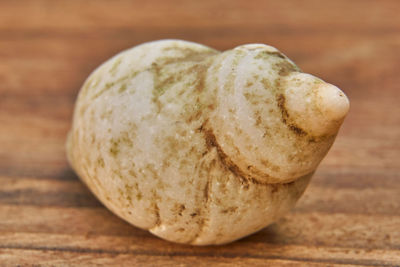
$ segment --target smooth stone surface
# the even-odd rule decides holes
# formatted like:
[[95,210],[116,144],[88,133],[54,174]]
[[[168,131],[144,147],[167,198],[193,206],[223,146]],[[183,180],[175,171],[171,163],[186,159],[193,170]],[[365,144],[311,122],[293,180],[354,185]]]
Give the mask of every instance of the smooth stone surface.
[[82,88],[76,104],[72,128],[67,141],[67,153],[71,165],[96,196],[114,213],[134,225],[150,231],[156,235],[171,241],[199,245],[227,243],[260,230],[290,210],[304,191],[314,171],[331,146],[349,107],[348,99],[338,88],[310,75],[302,73],[294,63],[273,47],[260,44],[244,45],[221,53],[213,49],[194,43],[176,40],[163,40],[144,44],[122,52],[103,64],[92,73]]

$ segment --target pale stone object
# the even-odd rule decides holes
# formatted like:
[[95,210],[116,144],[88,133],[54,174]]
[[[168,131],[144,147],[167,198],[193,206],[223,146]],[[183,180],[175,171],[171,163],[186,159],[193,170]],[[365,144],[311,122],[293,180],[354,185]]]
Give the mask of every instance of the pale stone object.
[[67,155],[72,167],[102,203],[121,218],[162,238],[175,242],[197,245],[220,244],[227,243],[255,232],[275,221],[291,209],[304,191],[314,171],[333,143],[342,122],[349,109],[349,101],[340,89],[300,70],[296,65],[274,47],[261,44],[248,44],[223,52],[195,43],[177,40],[161,40],[140,45],[122,52],[105,62],[91,74],[82,87],[76,103],[72,128],[67,139]]

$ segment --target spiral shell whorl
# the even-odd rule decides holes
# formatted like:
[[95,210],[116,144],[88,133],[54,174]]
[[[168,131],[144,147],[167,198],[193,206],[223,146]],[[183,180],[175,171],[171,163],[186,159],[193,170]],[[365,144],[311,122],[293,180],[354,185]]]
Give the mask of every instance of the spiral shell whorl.
[[[327,112],[322,112],[314,107],[320,103],[320,99],[312,99],[321,90],[314,90],[318,84],[328,87],[326,83],[310,75],[301,73],[297,66],[275,48],[264,45],[244,45],[223,53],[211,74],[214,80],[209,82],[218,84],[217,109],[211,123],[217,140],[231,165],[246,177],[261,183],[279,183],[292,181],[313,171],[327,152],[334,140],[347,109],[332,122],[327,120],[319,132],[313,131],[312,123],[320,125],[322,120],[327,117]],[[306,116],[302,115],[306,110],[297,113],[293,112],[293,106],[302,106],[301,101],[308,110]],[[292,99],[302,87],[306,87],[308,96]],[[331,86],[335,88],[337,94],[342,93],[337,87]],[[295,103],[288,106],[288,99]],[[315,119],[316,115],[320,117],[319,121]]]
[[[280,217],[292,207],[305,189],[315,168],[332,143],[337,130],[333,125],[329,133],[319,136],[310,135],[304,125],[312,125],[297,120],[292,114],[292,110],[301,113],[301,107],[288,109],[292,104],[286,94],[288,77],[300,70],[293,63],[275,49],[264,45],[246,45],[223,53],[195,43],[173,40],[164,40],[144,44],[120,53],[102,65],[91,74],[81,90],[75,108],[73,124],[67,143],[67,152],[70,163],[81,178],[101,201],[116,214],[131,223],[170,241],[200,245],[226,243],[257,231]],[[336,113],[336,121],[339,126],[341,121]]]

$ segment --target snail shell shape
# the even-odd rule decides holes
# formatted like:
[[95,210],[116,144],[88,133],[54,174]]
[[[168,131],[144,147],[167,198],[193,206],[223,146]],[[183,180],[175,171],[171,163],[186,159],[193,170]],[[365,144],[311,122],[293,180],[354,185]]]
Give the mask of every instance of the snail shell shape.
[[261,44],[243,45],[223,53],[196,43],[177,40],[161,40],[140,45],[122,52],[104,63],[91,74],[84,84],[77,99],[72,126],[67,142],[68,159],[75,171],[102,203],[121,218],[162,238],[175,242],[199,245],[227,243],[258,231],[279,218],[293,207],[305,189],[314,171],[329,149],[349,108],[349,101],[341,90],[311,75],[302,73],[296,65],[275,48]]

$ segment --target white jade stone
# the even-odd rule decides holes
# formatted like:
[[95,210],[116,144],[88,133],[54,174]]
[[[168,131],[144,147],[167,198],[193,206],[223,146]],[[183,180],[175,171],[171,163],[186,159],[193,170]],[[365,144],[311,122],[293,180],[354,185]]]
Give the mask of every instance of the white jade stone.
[[178,40],[162,40],[144,44],[124,51],[104,63],[91,74],[81,89],[75,108],[73,123],[67,142],[67,154],[72,167],[103,204],[123,219],[160,237],[175,242],[199,245],[227,243],[255,232],[272,223],[292,208],[305,189],[314,171],[329,149],[349,108],[349,103],[343,92],[315,77],[301,72],[296,65],[275,48],[261,44],[243,45],[223,53],[202,45]]

